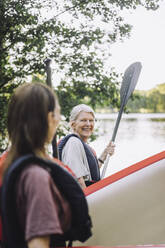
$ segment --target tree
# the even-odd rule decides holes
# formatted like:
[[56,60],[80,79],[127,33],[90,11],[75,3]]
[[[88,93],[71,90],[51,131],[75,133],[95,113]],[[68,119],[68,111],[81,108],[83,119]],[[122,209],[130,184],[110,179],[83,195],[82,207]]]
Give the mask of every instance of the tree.
[[147,99],[146,92],[144,91],[135,90],[135,92],[132,98],[129,99],[127,105],[127,111],[133,113],[137,113],[141,112],[145,110],[147,111]]
[[159,84],[157,87],[160,93],[159,104],[159,112],[165,112],[165,83],[163,84]]
[[132,98],[130,99],[129,100],[127,104],[127,111],[130,112],[153,113],[164,113],[165,111],[165,83],[162,84],[159,84],[155,87],[152,89],[146,91],[136,90]]
[[[57,87],[62,91],[59,95],[60,102],[63,106],[62,111],[67,112],[65,108],[70,105],[70,100],[74,106],[73,99],[76,99],[76,103],[83,100],[88,98],[90,103],[94,106],[98,100],[103,104],[104,100],[110,99],[109,104],[118,105],[116,84],[118,80],[118,76],[113,69],[113,65],[106,65],[106,61],[110,54],[111,45],[118,40],[129,36],[131,28],[130,24],[125,24],[123,19],[120,15],[121,11],[125,9],[134,9],[140,6],[144,6],[145,8],[155,10],[158,6],[158,0],[106,0],[44,0],[0,0],[0,74],[1,102],[7,102],[6,94],[9,89],[13,90],[13,84],[17,85],[23,81],[25,81],[27,76],[38,73],[44,75],[44,65],[43,61],[47,57],[53,58],[56,65],[55,69],[55,73],[60,75],[61,84]],[[2,122],[5,118],[1,118],[0,125],[0,130],[2,133],[0,139],[3,137],[5,131],[2,127]],[[65,95],[65,105],[62,103]],[[63,94],[67,90],[69,94]]]
[[159,100],[160,96],[160,93],[157,89],[153,89],[148,92],[147,101],[147,107],[151,112],[155,112],[153,113],[159,112],[158,109]]
[[150,111],[155,112],[164,112],[165,110],[165,84],[160,84],[155,87],[155,88],[148,91],[147,102],[147,106],[149,110],[150,108]]

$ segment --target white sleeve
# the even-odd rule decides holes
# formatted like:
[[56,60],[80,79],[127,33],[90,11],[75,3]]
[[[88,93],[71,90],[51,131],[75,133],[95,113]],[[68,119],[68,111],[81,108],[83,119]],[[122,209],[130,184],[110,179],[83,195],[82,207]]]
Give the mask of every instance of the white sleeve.
[[70,137],[63,149],[62,154],[62,160],[65,164],[69,166],[75,174],[77,178],[88,176],[90,177],[90,172],[88,163],[84,148],[82,143],[79,139],[75,137]]

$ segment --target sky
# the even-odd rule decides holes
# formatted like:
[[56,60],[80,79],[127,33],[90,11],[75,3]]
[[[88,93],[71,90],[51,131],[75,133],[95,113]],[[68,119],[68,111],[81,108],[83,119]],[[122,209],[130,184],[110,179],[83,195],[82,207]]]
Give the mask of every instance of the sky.
[[118,42],[113,45],[111,52],[112,55],[110,59],[116,69],[119,73],[123,73],[129,65],[133,63],[138,61],[142,63],[142,68],[136,88],[140,90],[148,90],[155,87],[158,84],[165,83],[165,0],[161,4],[159,9],[155,11],[148,11],[143,8],[139,8],[135,11],[131,13],[124,15],[127,22],[133,26],[130,38],[125,39],[124,42]]

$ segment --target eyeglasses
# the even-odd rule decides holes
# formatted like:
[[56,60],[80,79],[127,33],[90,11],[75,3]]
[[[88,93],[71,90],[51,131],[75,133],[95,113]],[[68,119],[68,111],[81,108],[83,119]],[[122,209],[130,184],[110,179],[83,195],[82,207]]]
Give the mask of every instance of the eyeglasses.
[[93,119],[80,119],[80,122],[85,123],[94,124],[95,120]]

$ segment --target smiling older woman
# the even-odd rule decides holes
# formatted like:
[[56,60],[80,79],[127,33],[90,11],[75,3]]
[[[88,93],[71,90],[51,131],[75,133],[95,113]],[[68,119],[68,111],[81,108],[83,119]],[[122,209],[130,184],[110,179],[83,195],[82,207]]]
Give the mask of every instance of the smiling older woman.
[[91,185],[91,184],[100,180],[100,168],[104,162],[108,154],[113,155],[114,153],[115,145],[111,141],[104,150],[99,159],[98,160],[95,153],[91,147],[87,143],[88,139],[92,134],[94,129],[95,121],[95,114],[93,110],[90,106],[83,104],[75,106],[72,110],[70,114],[70,123],[73,133],[66,136],[59,142],[58,146],[60,159],[66,164],[70,167],[75,174],[82,188]]

